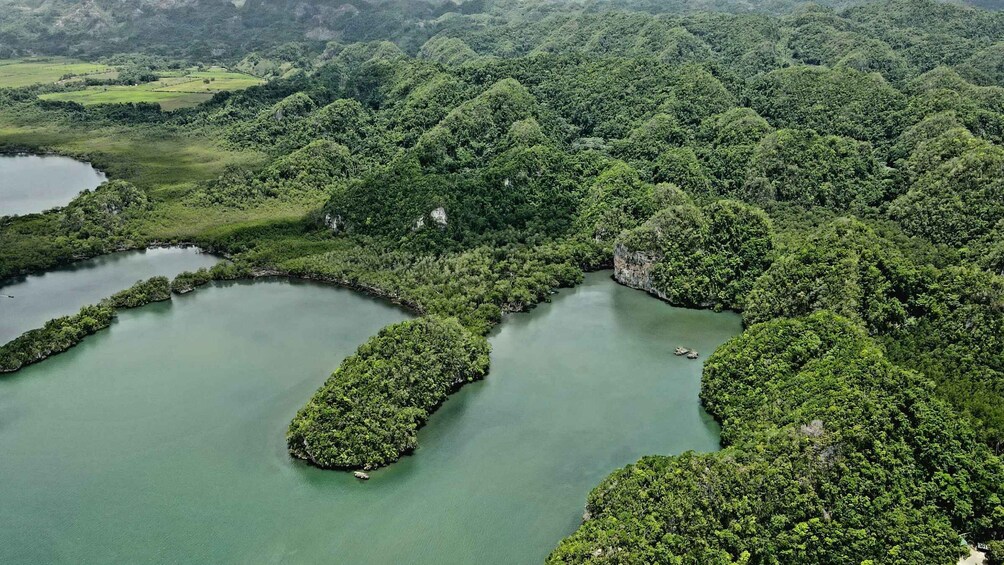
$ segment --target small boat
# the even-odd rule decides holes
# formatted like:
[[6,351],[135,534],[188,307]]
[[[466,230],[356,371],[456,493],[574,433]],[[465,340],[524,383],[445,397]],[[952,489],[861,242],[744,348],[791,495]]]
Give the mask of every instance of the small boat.
[[677,347],[674,352],[675,355],[680,356],[690,353],[690,350],[686,348],[682,347]]
[[361,471],[355,471],[353,474],[355,478],[362,480],[369,480],[369,475]]
[[688,359],[697,359],[699,355],[697,351],[688,351],[687,356]]

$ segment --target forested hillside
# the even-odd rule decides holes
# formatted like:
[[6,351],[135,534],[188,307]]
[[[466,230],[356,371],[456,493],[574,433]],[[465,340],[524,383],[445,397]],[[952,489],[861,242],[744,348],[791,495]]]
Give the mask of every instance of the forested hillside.
[[[694,13],[703,11],[784,14],[801,3],[797,0],[596,0],[561,5],[538,1],[490,0],[358,0],[336,4],[315,0],[137,0],[124,9],[121,0],[0,0],[0,58],[31,55],[61,55],[96,56],[140,52],[148,55],[181,56],[192,59],[218,59],[239,60],[251,51],[298,43],[315,48],[332,39],[346,43],[389,39],[411,55],[437,33],[467,19],[497,22],[518,19],[533,22],[559,12],[597,13],[626,10],[652,14]],[[843,8],[865,3],[869,0],[821,0],[815,4],[833,8]],[[994,0],[950,0],[954,3],[1001,9]],[[287,45],[276,54],[288,57],[298,48]]]
[[487,371],[486,334],[508,313],[527,310],[595,268],[614,267],[616,279],[676,305],[741,311],[747,330],[714,353],[705,368],[701,401],[722,427],[723,451],[709,454],[653,455],[608,477],[589,497],[584,524],[549,556],[553,563],[956,563],[962,534],[971,542],[1004,538],[1004,13],[925,0],[795,4],[781,1],[521,3],[513,2],[327,4],[270,2],[149,2],[126,14],[102,3],[2,2],[17,6],[0,25],[0,57],[33,53],[102,57],[139,50],[189,63],[225,61],[270,81],[172,113],[150,105],[92,106],[39,100],[36,94],[77,88],[68,84],[0,90],[0,147],[85,155],[116,179],[59,210],[0,219],[0,279],[150,242],[190,241],[227,254],[248,273],[301,276],[363,289],[404,304],[424,317],[385,329],[345,362],[297,415],[289,430],[289,451],[322,467],[367,468],[389,464],[417,446],[416,431],[447,394]]

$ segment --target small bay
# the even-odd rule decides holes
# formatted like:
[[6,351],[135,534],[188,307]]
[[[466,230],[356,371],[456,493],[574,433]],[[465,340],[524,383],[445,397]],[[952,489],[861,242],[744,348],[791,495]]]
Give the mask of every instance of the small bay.
[[19,215],[41,212],[56,207],[64,206],[83,190],[95,188],[106,180],[105,174],[86,163],[62,156],[10,155],[0,155],[0,216]]
[[701,362],[672,355],[676,346],[696,347],[704,357],[741,329],[738,315],[673,308],[642,293],[615,284],[605,272],[589,274],[581,286],[559,292],[551,303],[507,318],[491,337],[492,373],[454,394],[419,433],[419,450],[361,483],[348,473],[318,470],[288,457],[283,434],[290,419],[344,357],[385,325],[410,317],[403,310],[358,293],[313,283],[279,280],[214,284],[190,294],[122,313],[116,323],[69,351],[0,380],[0,473],[5,503],[0,508],[0,563],[325,563],[504,564],[539,563],[556,544],[579,524],[588,491],[613,470],[647,455],[718,449],[718,428],[699,405]]

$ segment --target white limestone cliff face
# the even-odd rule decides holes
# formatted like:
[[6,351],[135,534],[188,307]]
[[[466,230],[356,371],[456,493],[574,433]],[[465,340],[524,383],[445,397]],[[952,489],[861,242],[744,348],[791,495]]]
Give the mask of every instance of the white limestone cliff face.
[[667,298],[665,294],[657,289],[653,285],[651,273],[652,267],[662,258],[659,254],[641,251],[631,251],[621,244],[616,244],[614,250],[614,277],[617,282],[626,286],[646,291],[664,300]]

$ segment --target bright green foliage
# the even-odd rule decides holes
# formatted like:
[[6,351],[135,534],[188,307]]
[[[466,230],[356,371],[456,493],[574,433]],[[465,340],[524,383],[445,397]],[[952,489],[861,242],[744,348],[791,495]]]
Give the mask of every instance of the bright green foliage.
[[716,351],[706,364],[701,395],[706,407],[723,425],[723,441],[730,447],[711,455],[684,454],[678,457],[648,457],[611,475],[588,496],[586,523],[551,554],[550,563],[579,563],[606,560],[618,563],[951,563],[962,554],[956,530],[979,536],[998,536],[1004,526],[1004,467],[943,404],[932,398],[924,379],[887,361],[878,347],[851,323],[827,312],[802,319],[777,321],[754,326]]
[[440,405],[452,391],[468,382],[482,378],[487,373],[489,362],[489,346],[484,338],[471,333],[454,319],[428,316],[386,327],[345,360],[290,424],[287,441],[291,453],[318,466],[328,468],[373,468],[389,464],[417,447],[417,432],[432,411]]
[[869,204],[877,201],[882,194],[878,163],[873,155],[870,144],[832,135],[822,136],[811,130],[795,130],[783,129],[764,137],[753,153],[746,183],[743,189],[746,198],[756,202],[780,201],[796,203],[807,206],[819,205],[844,210],[854,204]]
[[439,171],[452,171],[471,167],[495,154],[514,123],[532,116],[536,102],[531,94],[515,79],[506,79],[496,83],[483,93],[453,110],[436,126],[423,135],[418,141],[415,150],[419,160],[424,167]]
[[[997,146],[979,145],[948,161],[919,179],[906,194],[894,202],[890,210],[891,215],[900,221],[908,232],[926,237],[936,242],[957,246],[961,246],[989,232],[1004,215],[1004,150]],[[950,131],[945,135],[956,135]]]
[[578,221],[583,233],[599,241],[611,241],[623,231],[636,226],[654,212],[651,184],[643,183],[637,172],[627,164],[616,162],[597,177],[583,199],[582,207],[578,215]]
[[171,300],[171,286],[167,277],[157,276],[144,281],[139,281],[129,288],[112,295],[107,301],[116,309],[133,308],[145,305],[154,302]]
[[267,199],[286,201],[319,200],[330,194],[336,186],[346,181],[356,169],[356,164],[346,147],[324,139],[320,139],[310,143],[304,147],[277,159],[257,174],[240,167],[229,167],[219,178],[206,184],[195,197],[200,203],[241,208],[260,205]]
[[27,365],[43,360],[52,355],[65,351],[80,342],[84,337],[109,326],[115,317],[115,309],[109,304],[84,306],[77,314],[58,318],[49,321],[41,328],[29,331],[0,347],[0,372],[14,372]]
[[[675,305],[740,309],[745,296],[758,276],[767,268],[772,247],[772,232],[770,220],[763,211],[735,201],[719,201],[700,209],[692,204],[678,204],[662,209],[642,225],[621,235],[617,241],[615,260],[647,270],[648,281],[630,281],[622,278],[622,282],[638,284]],[[618,276],[623,277],[622,270],[618,265]]]

